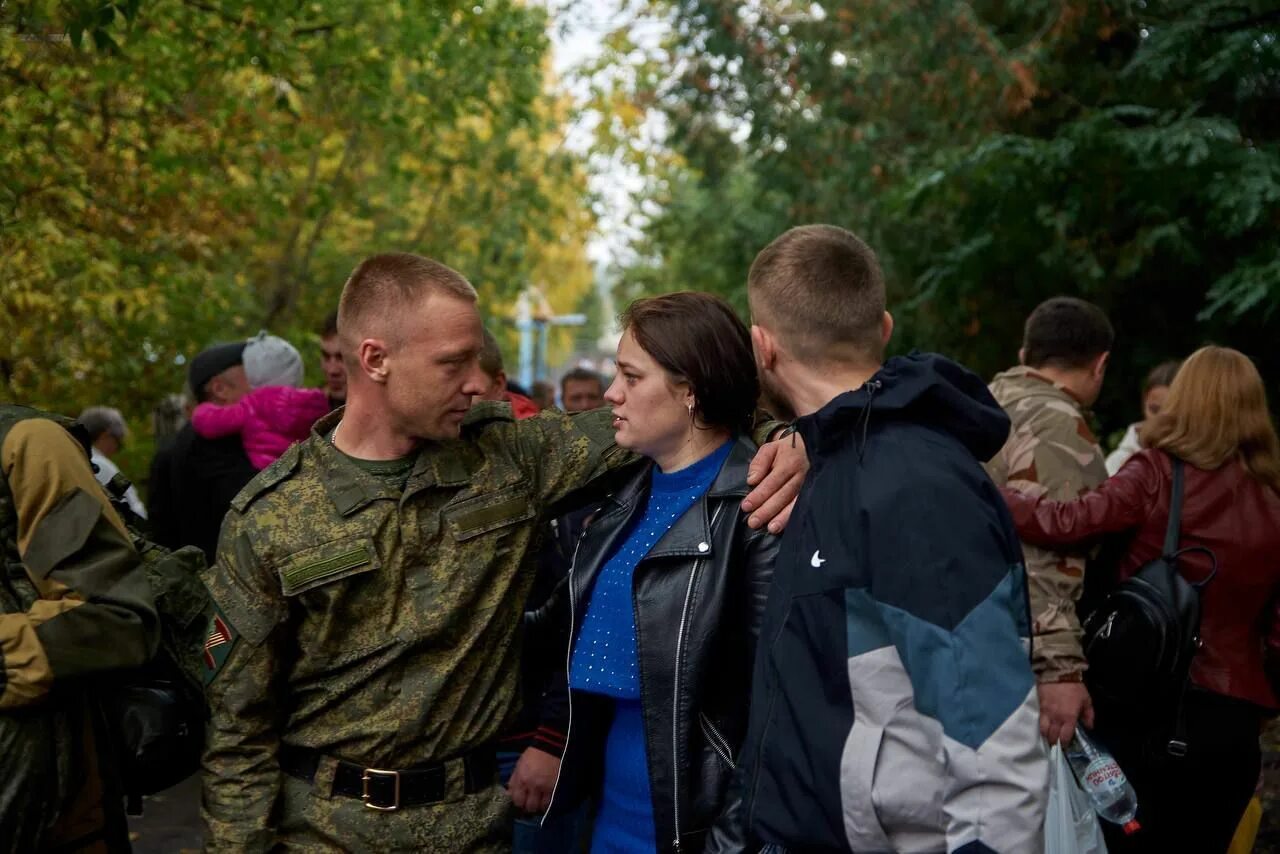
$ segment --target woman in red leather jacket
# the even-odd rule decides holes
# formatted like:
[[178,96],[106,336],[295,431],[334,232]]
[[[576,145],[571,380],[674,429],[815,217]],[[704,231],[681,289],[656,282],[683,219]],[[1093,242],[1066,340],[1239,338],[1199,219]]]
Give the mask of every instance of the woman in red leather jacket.
[[[1142,831],[1127,839],[1107,837],[1111,852],[1224,852],[1251,796],[1260,768],[1259,730],[1262,720],[1276,713],[1280,703],[1264,672],[1264,651],[1280,648],[1272,607],[1280,585],[1280,443],[1270,417],[1263,382],[1252,362],[1236,350],[1206,346],[1191,356],[1176,375],[1164,408],[1141,430],[1144,449],[1096,489],[1071,502],[1047,501],[1004,490],[1018,531],[1025,542],[1054,547],[1092,540],[1109,533],[1131,537],[1118,569],[1121,580],[1161,555],[1170,506],[1172,456],[1186,462],[1180,545],[1206,546],[1217,558],[1218,572],[1202,590],[1201,649],[1191,664],[1191,687],[1184,705],[1188,754],[1179,760],[1152,746],[1153,724],[1103,708],[1097,709],[1098,731],[1136,787]],[[1196,550],[1178,559],[1181,573],[1192,582],[1209,576],[1212,558]]]

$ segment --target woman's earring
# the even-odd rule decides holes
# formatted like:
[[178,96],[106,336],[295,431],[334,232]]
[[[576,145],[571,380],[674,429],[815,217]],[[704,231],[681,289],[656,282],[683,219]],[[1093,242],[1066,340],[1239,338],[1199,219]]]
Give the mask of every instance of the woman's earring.
[[692,419],[694,410],[694,403],[690,403],[686,405],[691,419]]

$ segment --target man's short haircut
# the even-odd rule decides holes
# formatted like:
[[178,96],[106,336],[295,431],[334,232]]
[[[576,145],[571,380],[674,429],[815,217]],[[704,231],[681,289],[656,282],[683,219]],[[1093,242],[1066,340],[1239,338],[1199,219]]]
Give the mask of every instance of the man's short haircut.
[[496,338],[486,327],[483,331],[484,344],[479,356],[479,365],[484,372],[491,380],[496,378],[499,373],[504,371],[504,365],[503,358],[499,344]]
[[561,377],[560,386],[561,396],[564,397],[568,383],[588,381],[596,383],[602,394],[605,388],[605,382],[603,376],[596,372],[586,368],[580,367],[575,367],[566,373]]
[[104,434],[108,434],[122,442],[127,434],[127,428],[124,418],[118,409],[104,406],[93,406],[85,409],[79,416],[77,420],[88,432],[91,440],[95,441]]
[[338,312],[335,310],[327,315],[319,331],[319,335],[323,339],[334,337],[338,334]]
[[807,225],[789,229],[756,255],[748,276],[748,294],[754,318],[779,336],[792,354],[807,361],[824,363],[854,361],[879,363],[883,358],[882,320],[886,309],[885,283],[877,257],[870,247],[850,231],[832,225]]
[[393,337],[406,308],[436,292],[472,302],[477,300],[476,290],[460,273],[439,262],[415,254],[396,252],[371,256],[360,263],[345,283],[339,302],[337,326],[344,340],[344,356],[349,359],[357,358],[356,345],[360,339],[376,333],[384,337]]
[[1077,369],[1086,367],[1104,353],[1109,352],[1114,342],[1114,330],[1105,313],[1096,305],[1074,297],[1058,296],[1045,301],[1034,309],[1026,320],[1023,344],[1023,363],[1031,368],[1048,367],[1063,369]]

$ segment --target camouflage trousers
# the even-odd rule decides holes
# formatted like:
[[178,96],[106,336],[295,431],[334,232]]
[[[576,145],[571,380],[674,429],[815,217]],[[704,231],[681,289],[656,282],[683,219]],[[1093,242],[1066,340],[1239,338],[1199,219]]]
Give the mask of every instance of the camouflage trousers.
[[382,812],[366,808],[360,800],[340,796],[328,797],[319,793],[313,784],[286,775],[280,817],[277,827],[278,850],[308,852],[430,852],[434,854],[494,854],[511,851],[513,809],[509,794],[498,784],[471,796],[459,793],[439,804],[402,808],[394,811]]

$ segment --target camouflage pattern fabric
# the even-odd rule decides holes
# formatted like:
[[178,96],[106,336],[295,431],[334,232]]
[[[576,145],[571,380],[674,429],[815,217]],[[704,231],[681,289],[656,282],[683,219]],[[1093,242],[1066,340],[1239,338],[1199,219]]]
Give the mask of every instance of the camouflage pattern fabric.
[[[1071,500],[1100,484],[1107,476],[1102,452],[1089,426],[1080,403],[1064,388],[1025,365],[997,375],[989,389],[1013,422],[1010,437],[998,455],[985,465],[995,484],[1006,485],[1033,497],[1044,496],[1057,501]],[[1082,592],[1087,553],[1080,551],[1053,551],[1023,544],[1033,619],[1033,666],[1039,682],[1080,681],[1087,666],[1081,648],[1081,629],[1075,608]]]
[[65,429],[70,421],[23,407],[0,406],[0,536],[5,570],[0,582],[0,790],[0,848],[13,851],[34,851],[105,831],[123,823],[122,806],[107,801],[93,738],[85,680],[99,674],[139,666],[149,659],[157,641],[157,619],[152,595],[123,523],[93,475],[87,453]]
[[[205,758],[204,817],[207,851],[264,851],[277,846],[301,850],[457,851],[498,850],[509,845],[509,797],[498,787],[467,797],[455,785],[451,803],[376,813],[352,798],[329,797],[334,757],[367,767],[396,769],[445,760],[494,741],[515,709],[520,651],[514,639],[533,574],[518,572],[536,536],[539,517],[550,504],[632,457],[616,447],[607,410],[569,417],[553,411],[518,422],[505,404],[482,404],[468,415],[461,440],[425,444],[402,491],[358,467],[326,440],[342,414],[322,418],[311,437],[261,472],[233,502],[207,582],[217,609],[206,645],[207,695],[212,710]],[[325,754],[313,786],[283,774],[275,755],[281,741]]]

